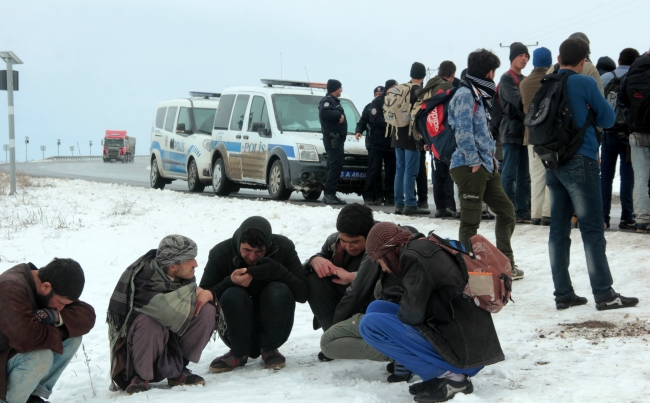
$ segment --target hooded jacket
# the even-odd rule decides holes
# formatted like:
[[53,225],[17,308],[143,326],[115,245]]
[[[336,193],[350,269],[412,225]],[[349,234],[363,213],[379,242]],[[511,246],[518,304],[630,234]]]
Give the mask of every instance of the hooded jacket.
[[[0,400],[6,400],[7,382],[7,361],[17,353],[24,353],[42,349],[47,349],[59,354],[63,353],[63,339],[60,329],[52,325],[46,325],[40,324],[33,311],[43,307],[38,306],[36,300],[36,287],[31,271],[39,270],[31,263],[18,265],[0,274],[0,340]],[[77,337],[87,334],[93,327],[96,319],[94,309],[89,305],[81,301],[74,301],[63,309],[60,314],[69,337]]]
[[[262,232],[267,240],[267,247],[265,257],[279,264],[267,270],[268,264],[259,262],[250,268],[253,280],[246,289],[248,293],[254,300],[258,298],[268,283],[274,281],[279,281],[287,284],[297,302],[303,303],[307,300],[309,289],[303,269],[292,241],[285,236],[273,234],[270,223],[263,217],[254,216],[245,220],[230,239],[220,242],[210,250],[208,260],[200,283],[200,287],[214,292],[218,299],[226,289],[236,286],[232,281],[230,277],[234,270],[248,266],[239,251],[241,236],[247,229],[254,228]],[[264,266],[264,270],[258,271],[254,269]]]

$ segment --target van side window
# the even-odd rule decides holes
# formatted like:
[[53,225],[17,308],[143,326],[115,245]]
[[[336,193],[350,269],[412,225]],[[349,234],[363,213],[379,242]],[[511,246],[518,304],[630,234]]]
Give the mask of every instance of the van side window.
[[270,123],[267,109],[265,99],[260,96],[254,96],[252,101],[249,115],[250,117],[248,127],[248,131],[253,131],[253,123],[264,123],[266,129],[270,129]]
[[167,109],[166,107],[160,107],[162,108],[158,108],[156,116],[155,125],[156,128],[163,129],[164,125],[165,114]]
[[228,94],[221,97],[219,102],[217,111],[214,123],[214,129],[220,129],[227,130],[229,122],[235,99],[235,95]]
[[232,117],[230,123],[230,130],[242,130],[243,125],[245,116],[244,116],[250,95],[238,95],[235,105]]
[[194,132],[192,122],[190,109],[185,107],[181,107],[179,113],[176,129],[177,131],[180,124],[184,124],[185,128],[185,132],[179,132],[179,134],[191,134]]
[[176,115],[177,107],[169,107],[165,123],[164,131],[165,130],[169,132],[175,132],[175,131],[173,126]]

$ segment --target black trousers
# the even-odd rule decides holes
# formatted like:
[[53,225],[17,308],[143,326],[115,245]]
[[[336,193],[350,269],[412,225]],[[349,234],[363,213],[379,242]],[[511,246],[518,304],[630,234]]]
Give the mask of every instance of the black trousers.
[[447,208],[452,211],[456,211],[456,206],[454,196],[453,181],[449,173],[449,165],[432,157],[433,166],[435,168],[432,173],[433,191],[434,202],[437,210],[443,210]]
[[[396,168],[396,159],[394,149],[386,150],[369,149],[368,154],[369,162],[365,186],[363,194],[363,198],[367,201],[387,199],[394,199],[394,183]],[[382,185],[382,161],[384,170],[384,180]]]
[[335,195],[342,171],[344,160],[344,148],[345,138],[339,139],[337,149],[332,148],[331,137],[329,134],[323,134],[323,140],[324,146],[327,157],[327,169],[324,189],[324,193],[328,195]]
[[295,300],[291,291],[286,284],[279,282],[271,282],[263,290],[257,298],[251,297],[245,288],[238,286],[231,287],[224,291],[219,300],[223,310],[227,328],[224,341],[238,357],[245,356],[256,358],[260,356],[262,350],[270,350],[278,348],[286,342],[291,332],[293,326],[295,309]]
[[337,305],[341,300],[347,287],[346,285],[342,285],[332,282],[332,277],[319,278],[315,272],[307,274],[307,279],[310,289],[310,294],[308,302],[314,315],[325,332],[332,326],[335,310]]
[[417,190],[416,192],[418,203],[424,202],[428,202],[428,179],[426,173],[426,164],[425,166],[426,158],[426,153],[423,149],[420,152],[420,163],[418,175],[416,179],[416,184]]

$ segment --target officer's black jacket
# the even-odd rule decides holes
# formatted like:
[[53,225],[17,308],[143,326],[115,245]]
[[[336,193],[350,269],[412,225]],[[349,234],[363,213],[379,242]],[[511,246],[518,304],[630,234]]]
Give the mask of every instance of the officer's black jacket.
[[346,115],[340,103],[339,99],[328,93],[320,102],[318,107],[319,109],[319,116],[321,124],[321,131],[324,135],[328,135],[332,133],[338,134],[344,140],[348,130],[348,123],[347,118],[341,123],[339,123],[341,115]]

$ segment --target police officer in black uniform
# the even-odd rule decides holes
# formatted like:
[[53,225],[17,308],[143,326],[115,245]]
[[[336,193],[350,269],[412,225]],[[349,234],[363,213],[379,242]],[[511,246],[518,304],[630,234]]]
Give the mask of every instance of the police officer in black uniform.
[[342,92],[342,85],[340,81],[331,78],[327,83],[327,95],[320,101],[319,108],[319,115],[324,145],[327,157],[327,169],[323,202],[327,204],[336,204],[343,205],[348,203],[336,196],[337,185],[339,181],[344,161],[344,145],[348,128],[348,123],[346,119],[344,110],[340,104],[339,98]]
[[[365,106],[355,130],[355,137],[358,141],[364,132],[366,132],[365,142],[365,146],[368,151],[369,164],[363,196],[365,205],[381,205],[381,202],[375,204],[375,200],[379,201],[383,199],[383,188],[380,180],[370,176],[370,166],[372,159],[372,146],[371,141],[373,135],[371,121],[372,115],[377,113],[377,109],[373,107],[373,102],[371,102]],[[374,97],[375,99],[379,97],[384,93],[384,86],[376,86],[373,91]]]

